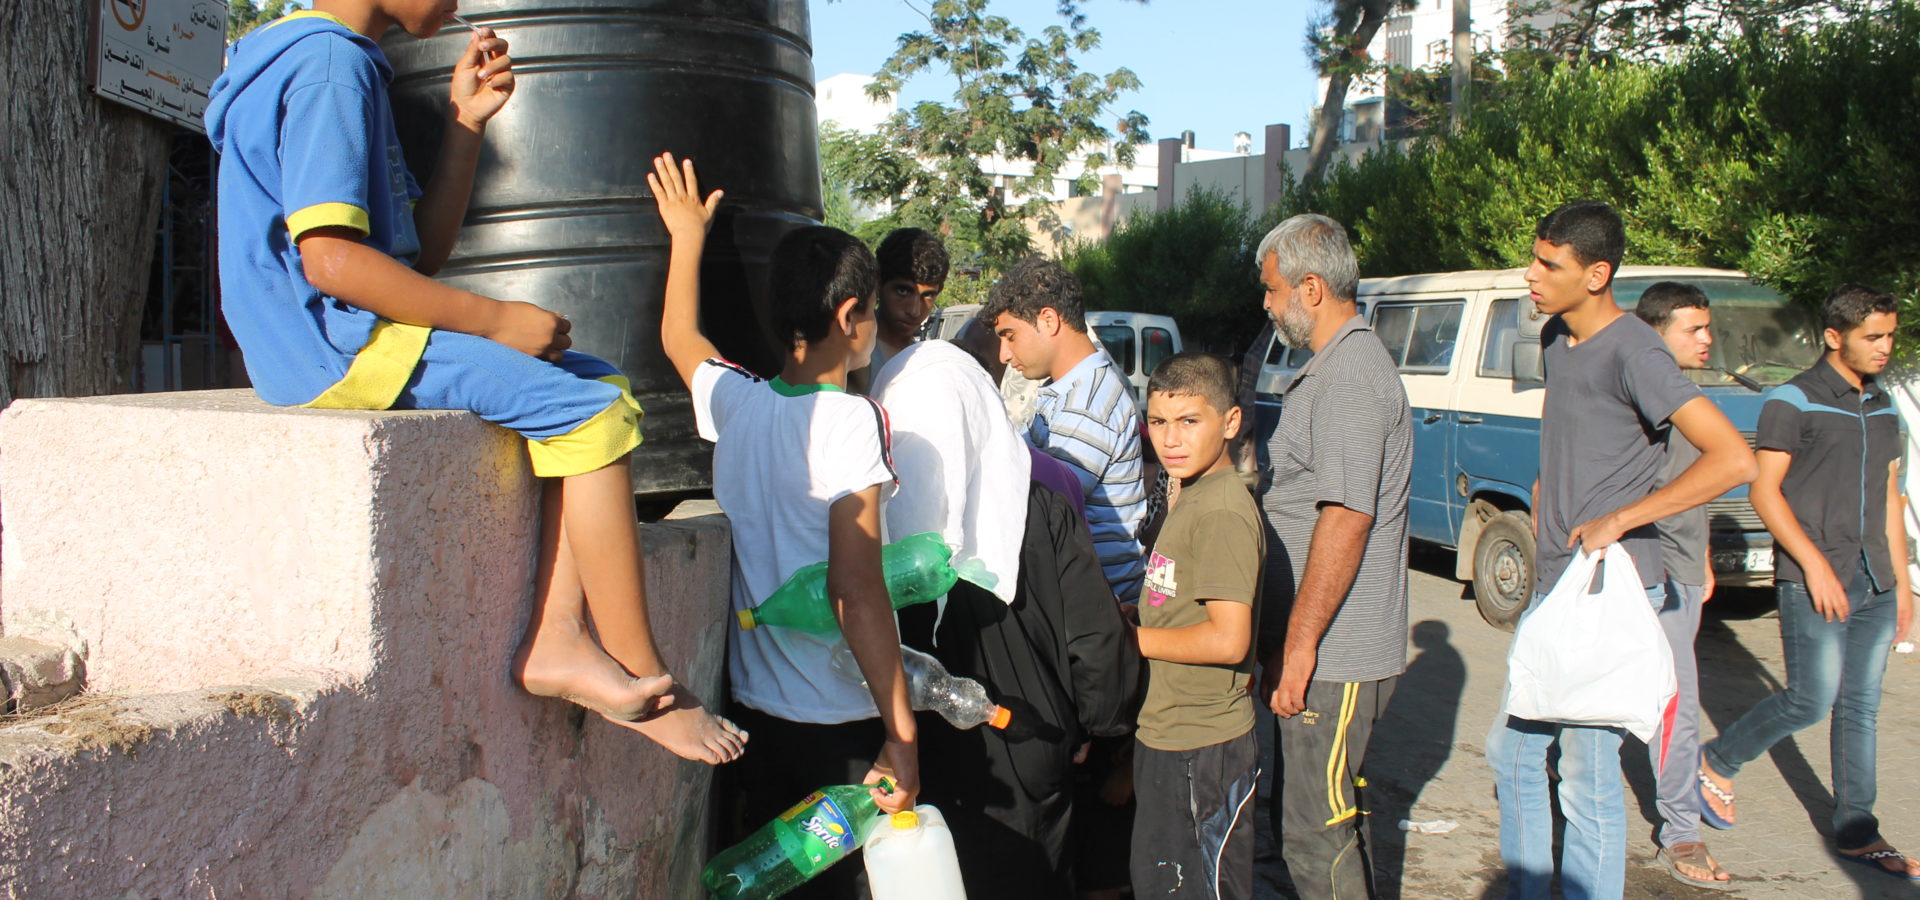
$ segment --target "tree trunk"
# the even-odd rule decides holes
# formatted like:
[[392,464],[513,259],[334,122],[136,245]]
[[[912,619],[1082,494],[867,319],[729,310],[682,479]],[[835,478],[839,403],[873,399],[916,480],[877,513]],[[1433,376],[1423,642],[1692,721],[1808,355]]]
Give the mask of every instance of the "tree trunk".
[[[1336,6],[1350,4],[1358,7],[1359,16],[1341,15],[1336,8],[1334,40],[1341,48],[1326,67],[1332,69],[1319,117],[1319,124],[1311,136],[1308,159],[1300,181],[1307,184],[1315,183],[1321,178],[1334,150],[1339,144],[1339,133],[1344,117],[1344,104],[1352,78],[1352,60],[1364,53],[1383,23],[1394,0],[1334,0]],[[1340,22],[1355,22],[1351,35],[1339,34]]]
[[65,0],[0,0],[0,129],[6,142],[0,153],[0,406],[20,397],[81,396],[129,390],[146,298],[171,126],[155,118],[94,96],[86,86],[88,6]]

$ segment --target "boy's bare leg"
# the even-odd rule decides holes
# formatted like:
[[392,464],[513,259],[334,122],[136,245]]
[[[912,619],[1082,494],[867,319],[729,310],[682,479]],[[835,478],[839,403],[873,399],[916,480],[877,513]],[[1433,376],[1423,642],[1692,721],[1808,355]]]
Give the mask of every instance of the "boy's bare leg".
[[612,718],[624,720],[646,715],[670,701],[671,677],[661,672],[645,673],[651,677],[636,677],[603,650],[589,631],[581,585],[561,520],[560,485],[553,481],[543,489],[541,534],[532,620],[515,660],[514,677],[532,694],[563,698]]
[[[561,479],[559,487],[564,544],[576,570],[601,647],[630,674],[641,677],[664,675],[667,671],[652,637],[644,585],[644,571],[626,459],[593,472]],[[712,715],[690,691],[673,684],[668,709],[643,720],[619,721],[686,758],[716,763],[737,759],[746,736],[726,719]]]

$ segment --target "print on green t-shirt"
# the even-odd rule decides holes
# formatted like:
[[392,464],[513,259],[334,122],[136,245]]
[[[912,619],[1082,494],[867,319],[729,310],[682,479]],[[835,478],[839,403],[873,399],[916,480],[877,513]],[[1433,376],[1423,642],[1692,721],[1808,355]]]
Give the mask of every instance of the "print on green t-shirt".
[[[1138,609],[1142,627],[1179,628],[1208,621],[1207,602],[1241,603],[1256,607],[1265,542],[1258,507],[1234,470],[1225,467],[1184,487],[1150,554]],[[1235,665],[1184,664],[1149,659],[1149,686],[1139,717],[1138,740],[1154,749],[1172,751],[1194,750],[1236,738],[1252,728],[1254,713],[1249,692],[1254,660],[1251,645],[1246,655]]]

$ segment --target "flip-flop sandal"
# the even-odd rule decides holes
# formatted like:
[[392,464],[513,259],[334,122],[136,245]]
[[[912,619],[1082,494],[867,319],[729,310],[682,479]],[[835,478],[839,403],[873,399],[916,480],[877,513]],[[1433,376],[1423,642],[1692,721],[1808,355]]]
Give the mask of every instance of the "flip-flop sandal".
[[1714,828],[1721,830],[1728,830],[1734,827],[1735,823],[1722,817],[1714,811],[1708,800],[1709,796],[1718,801],[1730,811],[1734,810],[1735,796],[1733,791],[1723,789],[1713,782],[1705,770],[1704,760],[1697,772],[1696,795],[1702,820]]
[[1913,882],[1920,882],[1920,876],[1916,876],[1904,871],[1889,869],[1881,864],[1881,860],[1896,859],[1905,862],[1906,856],[1897,850],[1883,849],[1856,854],[1843,852],[1837,852],[1841,858],[1871,867],[1890,876]]
[[1679,882],[1703,889],[1724,891],[1732,889],[1732,883],[1714,878],[1701,879],[1686,874],[1678,867],[1681,863],[1700,869],[1706,869],[1717,874],[1725,871],[1710,857],[1703,842],[1690,842],[1659,850],[1657,855],[1672,878]]

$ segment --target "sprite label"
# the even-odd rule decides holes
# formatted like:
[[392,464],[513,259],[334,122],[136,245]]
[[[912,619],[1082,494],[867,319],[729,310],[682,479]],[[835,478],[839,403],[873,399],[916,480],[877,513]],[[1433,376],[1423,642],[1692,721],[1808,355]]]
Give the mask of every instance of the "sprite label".
[[835,801],[823,792],[816,791],[778,817],[791,828],[799,841],[804,860],[790,859],[803,876],[809,878],[841,859],[853,848],[855,834],[846,815]]

